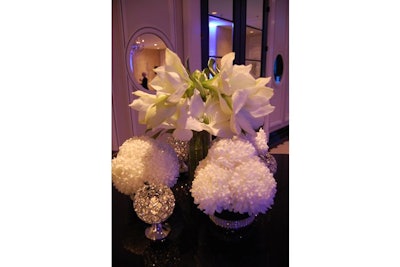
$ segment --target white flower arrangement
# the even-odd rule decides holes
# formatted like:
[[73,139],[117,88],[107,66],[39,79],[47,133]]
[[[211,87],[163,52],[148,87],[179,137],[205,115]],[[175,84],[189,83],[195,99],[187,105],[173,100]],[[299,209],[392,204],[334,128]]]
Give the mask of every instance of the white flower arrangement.
[[[193,131],[200,132],[205,131],[218,138],[209,150],[206,158],[201,161],[196,169],[191,191],[195,204],[207,214],[211,215],[224,210],[252,215],[265,212],[271,207],[276,191],[276,182],[266,164],[258,157],[268,151],[266,133],[262,129],[258,133],[254,130],[263,126],[265,117],[273,111],[274,107],[270,104],[270,100],[273,95],[273,89],[266,86],[270,82],[270,77],[266,78],[262,77],[255,79],[250,73],[252,66],[237,65],[233,64],[235,53],[231,52],[222,57],[220,67],[215,67],[215,61],[210,60],[207,68],[202,71],[196,70],[191,73],[183,65],[178,55],[167,48],[165,54],[165,65],[153,70],[158,74],[150,83],[155,92],[146,92],[138,90],[133,93],[136,97],[130,105],[138,114],[139,123],[147,125],[147,133],[158,137],[167,132],[171,133],[176,140],[187,141],[193,137]],[[143,174],[136,171],[147,169],[132,163],[128,166],[123,166],[128,162],[115,160],[115,170],[112,175],[116,177],[114,184],[126,192],[131,192],[138,184],[143,182]],[[140,164],[155,166],[149,159],[143,159]],[[146,146],[135,148],[135,153],[141,152]],[[179,166],[173,169],[179,172]],[[153,178],[145,174],[146,179]],[[168,179],[164,176],[156,179]],[[164,171],[168,174],[173,171]]]
[[269,149],[268,142],[268,138],[266,135],[265,131],[261,128],[260,128],[255,136],[253,135],[246,135],[247,140],[249,140],[253,145],[256,148],[258,155],[265,155],[267,154]]
[[194,203],[198,204],[198,208],[208,215],[212,215],[216,212],[220,213],[224,210],[243,214],[256,215],[260,213],[264,213],[272,206],[276,191],[276,182],[272,174],[266,165],[258,156],[257,150],[248,140],[238,137],[234,137],[230,139],[222,139],[215,141],[209,150],[206,158],[200,162],[196,170],[194,179],[192,184],[191,193],[194,199]]
[[273,89],[265,85],[270,82],[270,77],[255,79],[250,73],[252,66],[237,65],[232,63],[236,55],[232,51],[221,58],[221,68],[213,67],[214,61],[210,59],[208,67],[201,71],[197,70],[191,73],[185,68],[176,54],[167,48],[165,54],[165,65],[153,70],[158,74],[150,83],[155,90],[155,94],[138,90],[133,93],[136,97],[129,106],[138,111],[139,123],[146,124],[148,130],[155,134],[171,130],[175,139],[186,141],[192,139],[192,131],[206,131],[215,137],[230,138],[244,134],[256,135],[255,130],[263,125],[265,116],[274,110],[269,101],[273,94]]
[[179,175],[179,164],[177,156],[172,147],[165,143],[146,136],[140,136],[138,137],[133,137],[125,141],[120,147],[118,154],[112,161],[112,181],[116,189],[122,193],[128,195],[134,194],[146,182],[166,185],[170,187],[174,186]]

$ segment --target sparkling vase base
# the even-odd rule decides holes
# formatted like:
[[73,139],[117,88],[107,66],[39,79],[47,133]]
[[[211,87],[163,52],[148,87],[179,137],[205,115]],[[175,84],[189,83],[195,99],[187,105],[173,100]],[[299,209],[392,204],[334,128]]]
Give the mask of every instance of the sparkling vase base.
[[223,228],[227,229],[231,229],[236,230],[245,227],[249,225],[254,221],[256,215],[250,216],[248,218],[237,220],[226,220],[213,215],[209,215],[210,219],[217,225]]
[[145,229],[145,236],[149,239],[154,241],[161,240],[165,239],[168,235],[171,230],[170,226],[166,224],[159,223],[155,223]]
[[228,220],[220,218],[217,216],[212,215],[208,217],[210,218],[210,222],[214,227],[210,228],[211,233],[219,240],[224,242],[235,243],[242,242],[250,237],[254,234],[254,230],[253,223],[257,216],[250,216],[246,218],[242,218],[237,220]]

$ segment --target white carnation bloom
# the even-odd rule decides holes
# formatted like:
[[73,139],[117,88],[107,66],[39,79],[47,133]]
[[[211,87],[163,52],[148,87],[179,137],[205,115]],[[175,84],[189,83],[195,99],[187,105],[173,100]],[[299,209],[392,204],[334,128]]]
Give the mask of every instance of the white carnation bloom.
[[247,140],[236,137],[230,139],[221,139],[213,143],[206,158],[200,162],[196,170],[191,191],[195,204],[198,204],[198,208],[210,215],[225,210],[241,213],[247,213],[251,215],[260,213],[264,213],[272,206],[276,191],[276,182],[267,166],[260,160],[253,145]]
[[[257,157],[253,158],[250,158],[237,167],[233,173],[230,181],[229,182],[231,190],[236,196],[232,204],[232,211],[242,213],[246,212],[250,214],[264,213],[271,207],[276,191],[276,182],[274,179],[272,174],[266,165]],[[244,180],[243,177],[247,177]]]
[[193,180],[192,187],[191,191],[194,198],[194,203],[199,205],[199,209],[204,210],[208,214],[212,214],[216,211],[222,211],[225,207],[229,205],[230,201],[230,194],[229,185],[225,182],[229,177],[231,175],[228,169],[219,166],[213,163],[206,160],[203,160],[199,165],[196,171],[195,177],[198,177]]
[[251,143],[246,140],[235,137],[231,139],[220,139],[214,143],[210,149],[209,149],[207,157],[212,161],[213,161],[224,167],[228,168],[232,168],[237,165],[243,163],[241,162],[249,157],[257,155],[254,147]]
[[267,154],[269,148],[268,143],[268,138],[263,128],[260,128],[260,129],[255,136],[253,135],[246,135],[246,137],[253,145],[256,149],[258,154],[260,155],[264,155]]
[[174,186],[179,175],[179,164],[177,156],[172,147],[167,144],[157,140],[152,139],[146,136],[142,136],[140,137],[134,137],[127,140],[122,144],[118,153],[117,157],[112,160],[112,181],[117,190],[124,194],[130,195],[135,193],[145,182],[149,182],[166,185],[170,187]]

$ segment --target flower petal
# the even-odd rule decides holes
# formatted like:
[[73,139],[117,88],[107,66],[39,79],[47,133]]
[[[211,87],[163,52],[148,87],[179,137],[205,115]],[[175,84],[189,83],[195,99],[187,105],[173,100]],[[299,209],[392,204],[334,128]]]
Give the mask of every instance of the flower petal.
[[184,141],[188,141],[192,138],[193,134],[191,130],[176,128],[173,133],[173,137],[178,140]]
[[189,105],[190,115],[194,117],[198,117],[203,113],[205,108],[204,109],[205,104],[202,99],[198,91],[195,91],[194,95],[193,95],[191,100],[189,103]]
[[261,117],[263,117],[273,112],[275,108],[275,107],[269,104],[268,105],[258,106],[257,105],[254,109],[248,110],[251,115],[256,118]]
[[233,52],[231,52],[227,54],[222,57],[221,62],[221,69],[225,69],[230,68],[232,67],[235,56],[235,53]]
[[175,106],[167,105],[164,103],[160,103],[158,104],[153,106],[149,108],[146,114],[145,120],[148,127],[151,128],[155,128],[158,126],[168,118],[172,116],[175,112],[176,111],[176,107]]
[[255,135],[256,133],[253,128],[252,124],[249,122],[252,120],[248,120],[248,119],[244,112],[239,112],[236,116],[236,121],[240,128],[244,130],[246,132],[252,135]]
[[245,104],[248,97],[248,90],[237,90],[232,96],[233,113],[236,114],[240,111]]

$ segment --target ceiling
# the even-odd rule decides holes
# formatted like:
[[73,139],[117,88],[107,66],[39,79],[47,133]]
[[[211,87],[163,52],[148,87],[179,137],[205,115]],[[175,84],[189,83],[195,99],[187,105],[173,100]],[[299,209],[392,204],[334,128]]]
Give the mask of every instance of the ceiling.
[[166,44],[157,36],[153,34],[144,34],[140,36],[139,37],[136,41],[137,44],[140,44],[139,43],[144,46],[142,47],[148,49],[153,49],[157,50],[160,49],[164,49],[166,48]]

